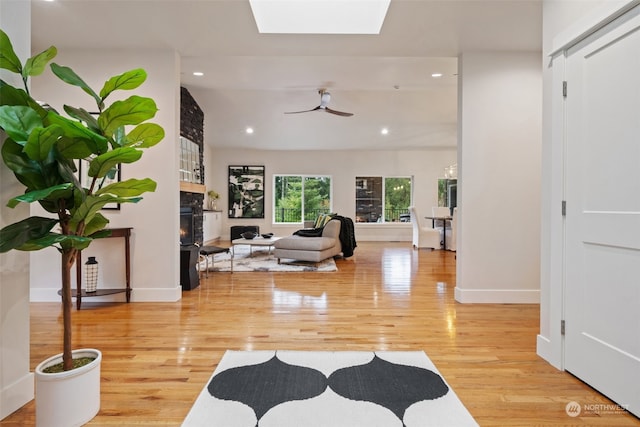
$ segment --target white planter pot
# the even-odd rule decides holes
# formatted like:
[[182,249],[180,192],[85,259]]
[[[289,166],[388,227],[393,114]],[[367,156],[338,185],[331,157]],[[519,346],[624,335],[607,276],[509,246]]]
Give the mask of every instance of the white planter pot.
[[95,349],[79,349],[73,351],[73,358],[84,357],[95,357],[94,361],[79,368],[58,373],[44,373],[43,370],[62,361],[62,354],[51,357],[40,363],[35,369],[36,401],[36,427],[71,427],[82,426],[93,418],[98,412],[100,408],[100,371],[102,355],[100,351]]

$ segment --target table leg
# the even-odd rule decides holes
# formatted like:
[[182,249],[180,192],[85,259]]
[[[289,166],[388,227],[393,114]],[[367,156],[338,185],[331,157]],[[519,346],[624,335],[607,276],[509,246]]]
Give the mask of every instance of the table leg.
[[127,232],[124,237],[125,239],[125,268],[126,290],[126,302],[129,303],[131,299],[131,275],[130,252],[130,232]]
[[81,298],[82,280],[82,270],[81,261],[82,263],[81,251],[78,251],[76,257],[76,279],[77,283],[76,298],[76,307],[79,311],[81,307],[81,302],[82,296]]
[[446,232],[446,220],[443,220],[443,250],[445,250],[447,249]]

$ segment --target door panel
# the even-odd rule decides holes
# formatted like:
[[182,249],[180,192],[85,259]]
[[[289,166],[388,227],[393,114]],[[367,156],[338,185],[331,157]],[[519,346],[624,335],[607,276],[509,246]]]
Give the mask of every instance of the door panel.
[[640,7],[636,7],[626,15],[573,48],[567,53],[566,146],[566,189],[567,211],[566,223],[565,342],[565,368],[636,415],[640,415],[640,77]]

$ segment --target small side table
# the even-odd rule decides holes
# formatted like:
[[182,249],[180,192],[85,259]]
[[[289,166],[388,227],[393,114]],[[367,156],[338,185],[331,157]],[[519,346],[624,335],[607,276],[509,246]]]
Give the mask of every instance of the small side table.
[[125,252],[125,287],[123,288],[99,289],[95,292],[88,293],[82,289],[82,251],[79,251],[76,258],[76,273],[77,289],[72,291],[72,297],[76,297],[76,302],[77,310],[80,310],[83,297],[93,297],[124,293],[126,294],[126,303],[130,302],[131,289],[130,276],[130,239],[132,227],[125,228],[117,228],[107,229],[112,232],[104,238],[110,238],[119,237],[124,238]]

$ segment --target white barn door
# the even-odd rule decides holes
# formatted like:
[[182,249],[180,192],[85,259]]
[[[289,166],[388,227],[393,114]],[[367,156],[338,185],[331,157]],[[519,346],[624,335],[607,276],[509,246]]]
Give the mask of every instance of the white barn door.
[[566,204],[565,365],[567,370],[636,415],[640,417],[640,5],[568,50],[566,57],[566,73],[567,89],[565,105],[566,157]]

